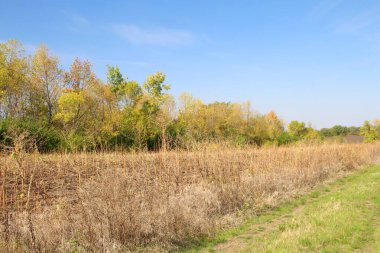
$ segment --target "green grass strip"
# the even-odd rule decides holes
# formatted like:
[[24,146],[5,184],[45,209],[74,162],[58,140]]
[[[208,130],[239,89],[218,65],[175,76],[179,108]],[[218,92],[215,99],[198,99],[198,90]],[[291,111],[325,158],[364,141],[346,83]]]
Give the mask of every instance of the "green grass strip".
[[[241,226],[218,233],[215,238],[199,240],[196,245],[180,251],[187,252],[217,252],[215,245],[227,243],[237,237],[245,238],[235,252],[350,252],[354,251],[371,252],[380,252],[380,166],[370,166],[366,168],[326,186],[317,189],[310,193],[294,199],[272,210],[267,211],[260,215],[249,220]],[[265,227],[271,227],[267,224],[272,222],[274,227],[258,233],[250,232],[250,228],[257,226],[259,231],[261,223]]]

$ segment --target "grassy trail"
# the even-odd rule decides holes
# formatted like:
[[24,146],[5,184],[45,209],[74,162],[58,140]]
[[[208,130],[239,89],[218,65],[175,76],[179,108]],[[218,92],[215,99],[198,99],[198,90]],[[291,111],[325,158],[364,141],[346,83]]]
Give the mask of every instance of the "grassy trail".
[[189,250],[192,252],[295,252],[380,252],[380,166],[376,165],[364,169],[304,196],[298,198],[266,214],[253,219],[239,228],[221,233],[215,240],[206,242],[200,248]]

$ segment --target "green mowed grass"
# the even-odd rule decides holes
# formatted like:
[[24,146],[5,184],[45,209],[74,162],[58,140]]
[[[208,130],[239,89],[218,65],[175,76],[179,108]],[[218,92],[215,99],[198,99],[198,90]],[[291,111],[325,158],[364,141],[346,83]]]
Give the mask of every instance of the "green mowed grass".
[[[293,200],[272,211],[255,218],[238,228],[222,232],[215,239],[205,241],[200,247],[189,250],[193,252],[223,252],[223,244],[237,245],[236,250],[228,246],[228,252],[285,252],[380,252],[380,166],[371,166],[339,180],[334,183]],[[268,223],[273,223],[272,227],[258,233],[247,233],[252,226],[258,226],[262,224],[268,227]],[[239,236],[246,239],[236,241]]]
[[364,252],[379,252],[380,231],[379,226],[380,212],[380,166],[373,166],[358,173],[338,182],[342,187],[328,194],[321,196],[310,203],[305,205],[297,214],[283,223],[270,233],[264,234],[252,239],[246,247],[239,252],[352,252],[362,250]]

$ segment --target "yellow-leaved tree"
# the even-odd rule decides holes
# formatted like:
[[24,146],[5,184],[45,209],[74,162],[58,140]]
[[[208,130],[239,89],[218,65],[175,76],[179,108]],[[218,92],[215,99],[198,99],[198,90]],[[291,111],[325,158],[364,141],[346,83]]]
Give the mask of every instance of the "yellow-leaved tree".
[[58,98],[61,89],[60,85],[62,81],[62,71],[59,67],[59,62],[57,57],[51,55],[49,51],[46,46],[42,45],[37,48],[37,49],[33,57],[32,62],[32,84],[34,95],[32,98],[33,104],[32,110],[39,110],[35,113],[41,112],[45,112],[45,117],[48,123],[50,124],[52,120],[53,116],[56,111]]
[[17,40],[10,40],[4,43],[0,43],[0,111],[4,118],[16,118],[24,115],[28,106],[28,99],[27,99],[29,88],[28,76],[29,72],[29,65],[28,58],[26,57],[24,48]]
[[88,61],[83,61],[77,58],[71,65],[69,72],[65,73],[64,80],[65,88],[58,100],[58,109],[55,115],[55,120],[62,124],[62,131],[68,148],[79,147],[87,148],[89,147],[94,148],[98,145],[103,145],[117,133],[116,121],[121,121],[116,107],[116,97],[111,91],[110,87],[102,83],[102,81],[96,78],[91,68],[91,63]]

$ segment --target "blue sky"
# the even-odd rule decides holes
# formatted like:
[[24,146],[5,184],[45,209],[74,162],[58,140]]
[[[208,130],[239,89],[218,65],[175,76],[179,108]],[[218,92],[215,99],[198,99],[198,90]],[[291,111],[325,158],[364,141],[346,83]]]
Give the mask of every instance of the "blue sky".
[[20,40],[30,52],[40,43],[46,44],[54,54],[60,57],[62,66],[66,68],[76,56],[90,60],[93,64],[94,70],[101,78],[105,79],[106,64],[118,65],[129,78],[142,82],[146,75],[160,70],[166,74],[174,95],[186,91],[206,102],[219,101],[243,102],[250,99],[253,109],[263,113],[274,110],[287,122],[293,119],[309,122],[316,128],[331,126],[335,124],[360,125],[366,119],[380,118],[380,2],[372,0],[288,0],[247,1],[217,0],[174,0],[148,1],[140,0],[118,1],[40,1],[0,0],[0,42],[12,38]]

